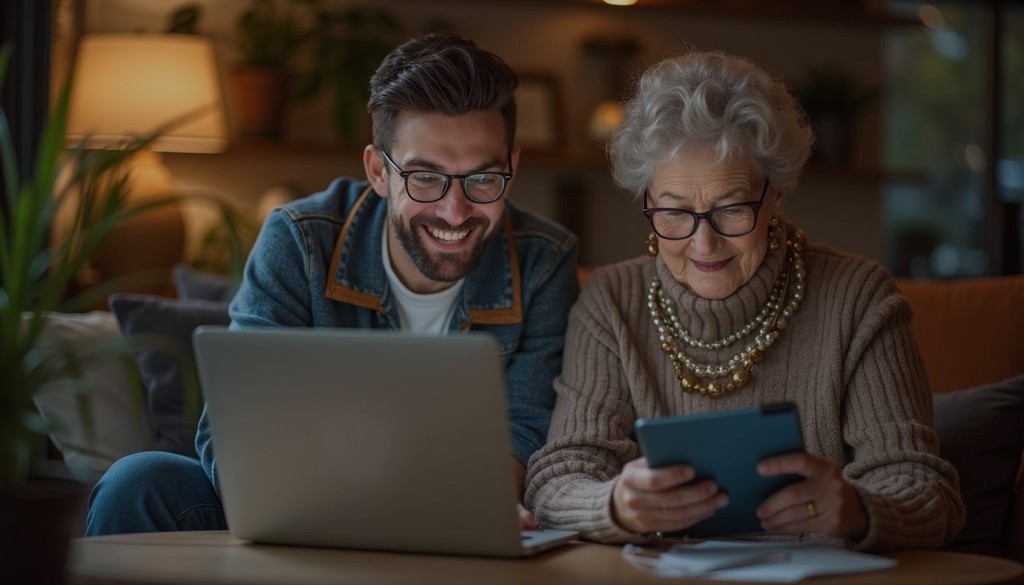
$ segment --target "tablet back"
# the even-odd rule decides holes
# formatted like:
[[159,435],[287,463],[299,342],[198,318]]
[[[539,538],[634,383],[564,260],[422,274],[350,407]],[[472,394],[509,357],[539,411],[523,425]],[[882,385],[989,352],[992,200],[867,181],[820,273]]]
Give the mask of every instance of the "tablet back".
[[797,408],[789,402],[771,404],[744,409],[638,420],[635,427],[641,449],[651,468],[686,463],[696,468],[696,480],[713,478],[729,496],[729,504],[710,517],[685,530],[667,535],[701,538],[755,534],[763,532],[755,509],[769,496],[801,478],[795,475],[760,477],[756,471],[757,462],[769,457],[804,450]]

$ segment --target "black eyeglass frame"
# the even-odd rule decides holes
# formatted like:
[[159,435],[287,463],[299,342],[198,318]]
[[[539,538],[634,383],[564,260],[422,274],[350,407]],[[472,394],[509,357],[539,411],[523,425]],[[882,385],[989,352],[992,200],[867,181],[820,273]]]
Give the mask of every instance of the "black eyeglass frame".
[[[414,201],[421,203],[431,203],[441,200],[448,192],[455,179],[461,182],[463,195],[471,202],[477,204],[488,204],[500,200],[506,191],[509,182],[515,174],[511,162],[511,156],[509,156],[509,172],[487,171],[459,175],[430,170],[422,170],[406,171],[395,163],[384,149],[379,148],[383,157],[397,172],[402,179],[408,196]],[[415,173],[428,173],[444,177],[445,183],[440,195],[433,199],[426,200],[415,196],[411,193],[408,183],[408,177]],[[466,181],[470,177],[481,175],[497,175],[503,178],[502,186],[497,196],[492,199],[484,201],[476,199],[470,196]]]
[[[714,208],[706,212],[700,213],[678,208],[664,207],[648,207],[649,191],[645,190],[643,213],[647,219],[653,231],[660,237],[667,240],[681,240],[691,237],[697,230],[702,219],[707,221],[715,232],[725,237],[740,237],[751,233],[756,227],[760,210],[767,192],[769,182],[766,177],[759,200],[732,204]],[[754,220],[749,230],[738,234],[727,234],[722,232],[712,220],[712,216],[721,211],[739,207],[750,207],[754,213]],[[692,231],[684,236],[669,237],[660,233],[656,227],[653,215],[659,212],[667,212],[684,213],[690,215],[694,219]]]

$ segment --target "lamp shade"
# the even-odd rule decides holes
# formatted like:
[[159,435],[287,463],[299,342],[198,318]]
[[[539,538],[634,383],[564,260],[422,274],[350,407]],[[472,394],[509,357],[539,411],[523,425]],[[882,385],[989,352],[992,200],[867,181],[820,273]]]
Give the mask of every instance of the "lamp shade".
[[[95,34],[84,36],[79,47],[74,74],[67,132],[69,143],[88,139],[87,145],[92,148],[113,147],[131,138],[161,129],[160,136],[151,146],[156,151],[209,153],[225,151],[227,144],[227,130],[213,46],[208,38],[182,34]],[[182,119],[187,120],[164,127],[169,123]]]

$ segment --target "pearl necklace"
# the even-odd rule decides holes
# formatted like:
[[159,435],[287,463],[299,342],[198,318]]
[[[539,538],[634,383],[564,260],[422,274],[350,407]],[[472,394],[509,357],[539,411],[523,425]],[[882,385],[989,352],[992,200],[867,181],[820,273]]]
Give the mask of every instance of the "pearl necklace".
[[[805,240],[802,230],[796,230],[787,241],[787,253],[785,267],[771,290],[768,300],[756,316],[739,330],[715,341],[703,341],[696,338],[680,325],[675,306],[665,295],[657,275],[652,280],[648,296],[648,305],[654,324],[658,331],[662,349],[672,361],[682,391],[718,398],[748,385],[752,378],[751,370],[754,364],[762,360],[764,351],[777,339],[779,332],[796,311],[803,296],[805,272],[802,256]],[[757,332],[746,346],[723,363],[707,364],[697,362],[682,351],[680,344],[704,350],[715,350],[728,347],[753,333],[756,328]]]

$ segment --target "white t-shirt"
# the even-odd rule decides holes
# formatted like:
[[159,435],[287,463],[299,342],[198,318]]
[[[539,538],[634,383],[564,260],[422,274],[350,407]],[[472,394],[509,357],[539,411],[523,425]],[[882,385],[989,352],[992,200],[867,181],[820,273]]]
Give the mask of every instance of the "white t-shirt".
[[421,294],[409,290],[400,280],[390,264],[390,257],[387,244],[387,229],[382,239],[382,254],[385,271],[392,290],[399,317],[401,331],[413,333],[437,335],[446,335],[449,330],[449,325],[455,310],[455,304],[465,280],[461,279],[448,288],[437,293]]

